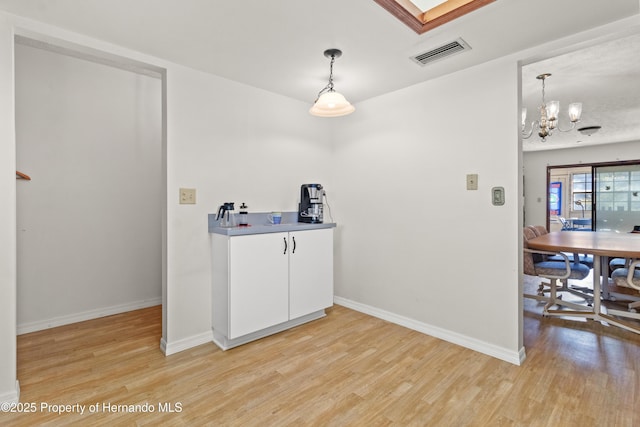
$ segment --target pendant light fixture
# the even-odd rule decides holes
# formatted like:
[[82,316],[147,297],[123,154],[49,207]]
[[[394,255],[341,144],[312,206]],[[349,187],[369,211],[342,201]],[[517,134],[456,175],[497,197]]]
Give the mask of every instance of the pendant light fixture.
[[544,143],[547,137],[551,136],[556,128],[559,132],[567,132],[575,128],[577,122],[580,120],[582,111],[582,103],[570,103],[568,110],[570,125],[569,129],[561,129],[559,126],[559,112],[560,108],[559,101],[546,101],[545,96],[545,80],[552,75],[548,72],[535,77],[542,82],[542,103],[539,108],[540,114],[540,118],[531,123],[531,127],[528,132],[526,128],[527,109],[523,107],[521,113],[521,125],[522,137],[526,139],[530,138],[537,127],[538,135]]
[[324,56],[330,59],[330,72],[328,84],[319,92],[314,104],[309,111],[311,115],[322,117],[335,117],[347,115],[355,111],[355,107],[348,102],[343,95],[334,90],[333,77],[333,66],[335,59],[340,57],[343,53],[338,49],[329,49],[324,51]]

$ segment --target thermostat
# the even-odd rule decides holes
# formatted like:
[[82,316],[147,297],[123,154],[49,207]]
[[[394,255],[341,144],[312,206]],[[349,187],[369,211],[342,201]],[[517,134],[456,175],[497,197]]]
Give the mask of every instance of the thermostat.
[[504,205],[505,201],[504,187],[493,187],[491,191],[492,191],[492,204],[495,206],[500,206]]

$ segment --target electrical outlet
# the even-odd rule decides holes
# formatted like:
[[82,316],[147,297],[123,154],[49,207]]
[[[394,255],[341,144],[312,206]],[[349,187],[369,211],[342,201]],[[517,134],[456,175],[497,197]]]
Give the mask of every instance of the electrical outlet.
[[466,179],[467,186],[467,190],[477,190],[478,188],[478,175],[476,174],[467,174]]
[[180,188],[179,203],[182,204],[196,204],[196,189],[184,188]]

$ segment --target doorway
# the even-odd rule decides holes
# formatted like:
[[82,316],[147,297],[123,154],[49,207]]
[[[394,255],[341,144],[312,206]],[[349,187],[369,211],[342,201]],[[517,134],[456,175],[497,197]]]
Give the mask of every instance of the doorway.
[[164,242],[162,224],[165,169],[164,112],[163,104],[164,76],[162,70],[111,56],[100,57],[77,46],[52,44],[16,35],[16,152],[18,169],[28,172],[33,180],[19,183],[17,190],[17,313],[19,334],[150,306],[162,304],[164,272],[166,268],[163,262]]
[[547,220],[547,230],[552,231],[559,231],[563,229],[591,229],[592,211],[592,170],[590,166],[577,165],[579,166],[555,167],[548,167],[547,176],[548,199]]

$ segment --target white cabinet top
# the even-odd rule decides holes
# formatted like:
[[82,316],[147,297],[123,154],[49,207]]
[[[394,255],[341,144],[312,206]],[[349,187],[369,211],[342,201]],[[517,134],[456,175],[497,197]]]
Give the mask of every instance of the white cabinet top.
[[208,229],[209,233],[233,236],[272,233],[297,231],[323,229],[336,227],[336,223],[328,223],[326,222],[318,224],[305,223],[297,222],[297,212],[283,212],[283,223],[279,224],[270,224],[267,218],[269,213],[249,213],[249,226],[221,227],[216,219],[216,214],[208,214]]

